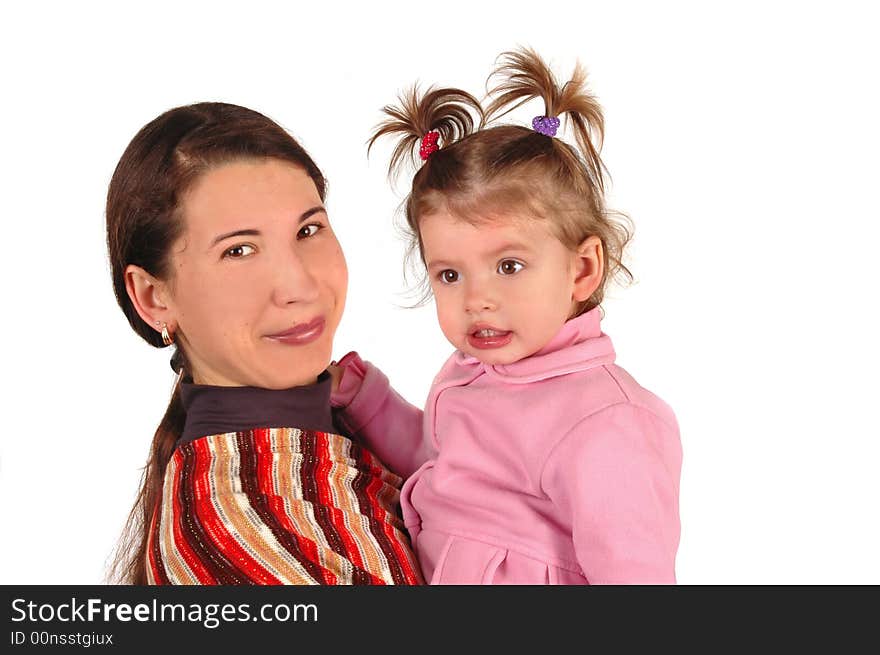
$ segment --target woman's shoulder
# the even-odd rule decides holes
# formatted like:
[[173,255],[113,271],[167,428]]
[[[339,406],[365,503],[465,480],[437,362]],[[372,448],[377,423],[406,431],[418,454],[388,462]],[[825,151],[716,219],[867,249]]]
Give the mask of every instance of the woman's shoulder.
[[350,436],[344,426],[336,427],[339,433],[294,427],[263,427],[246,430],[207,435],[178,443],[174,455],[180,459],[213,460],[225,458],[260,458],[295,457],[307,460],[316,465],[323,462],[363,469],[381,477],[391,483],[399,485],[400,480],[386,469],[372,452]]
[[344,435],[289,427],[272,427],[203,436],[178,445],[166,469],[163,488],[152,525],[150,565],[155,580],[179,583],[266,584],[411,584],[420,581],[399,514],[400,478],[390,472],[368,451]]

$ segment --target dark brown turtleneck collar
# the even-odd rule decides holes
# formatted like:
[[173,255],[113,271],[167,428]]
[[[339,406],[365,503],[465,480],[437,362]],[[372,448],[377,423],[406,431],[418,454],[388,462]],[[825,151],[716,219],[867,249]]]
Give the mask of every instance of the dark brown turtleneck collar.
[[326,432],[339,432],[334,426],[330,403],[331,377],[326,371],[319,375],[315,384],[282,390],[277,390],[249,387],[222,387],[181,382],[180,387],[182,402],[186,411],[185,425],[178,444],[205,436],[260,428],[291,427]]

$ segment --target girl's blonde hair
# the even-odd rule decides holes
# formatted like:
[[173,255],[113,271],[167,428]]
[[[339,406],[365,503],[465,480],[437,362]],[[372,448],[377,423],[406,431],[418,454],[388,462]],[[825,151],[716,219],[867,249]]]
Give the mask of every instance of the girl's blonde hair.
[[[546,63],[530,48],[502,53],[489,80],[493,83],[485,110],[473,96],[456,88],[430,89],[422,96],[415,87],[400,98],[400,105],[383,108],[388,118],[378,125],[369,142],[369,148],[383,135],[398,135],[388,174],[396,175],[408,157],[415,162],[415,147],[430,130],[439,132],[442,147],[429,156],[413,178],[412,189],[405,201],[405,216],[411,239],[410,255],[417,249],[424,264],[424,256],[418,222],[424,217],[441,211],[472,224],[513,214],[550,221],[556,237],[573,251],[588,237],[597,236],[603,244],[604,274],[600,284],[592,296],[577,307],[576,316],[601,304],[608,281],[619,275],[631,281],[633,276],[622,262],[623,249],[632,237],[628,216],[608,209],[605,204],[606,170],[599,155],[604,132],[604,120],[600,105],[586,87],[586,72],[578,63],[570,80],[560,86]],[[523,126],[509,125],[484,126],[532,99],[543,99],[545,116],[569,119],[578,147]]]

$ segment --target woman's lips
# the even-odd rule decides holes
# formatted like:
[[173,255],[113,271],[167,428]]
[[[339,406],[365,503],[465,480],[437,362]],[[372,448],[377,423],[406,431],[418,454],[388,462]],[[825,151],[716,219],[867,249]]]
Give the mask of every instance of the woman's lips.
[[323,317],[318,317],[306,323],[300,323],[289,329],[282,332],[266,336],[265,338],[285,344],[290,345],[304,345],[312,342],[319,338],[324,331],[325,321]]
[[467,336],[468,343],[473,347],[479,349],[489,349],[498,348],[508,345],[512,339],[513,332],[501,330],[490,327],[479,326],[478,328],[470,331]]

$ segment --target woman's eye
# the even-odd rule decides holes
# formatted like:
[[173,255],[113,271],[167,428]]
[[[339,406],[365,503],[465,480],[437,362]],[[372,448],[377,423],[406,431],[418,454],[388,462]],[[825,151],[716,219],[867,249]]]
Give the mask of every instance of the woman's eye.
[[498,267],[497,272],[503,275],[511,275],[523,269],[524,265],[520,262],[513,260],[503,260]]
[[304,226],[298,231],[297,236],[298,239],[303,239],[308,238],[313,236],[320,230],[322,226],[318,224],[310,224],[305,226]]
[[253,246],[246,244],[240,244],[227,249],[224,253],[224,258],[242,258],[252,254],[256,251]]
[[455,270],[447,269],[440,272],[439,278],[443,283],[447,284],[451,284],[457,282],[459,278],[459,274]]

